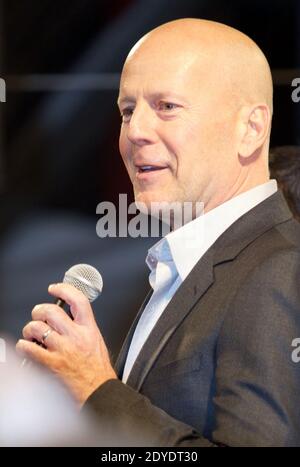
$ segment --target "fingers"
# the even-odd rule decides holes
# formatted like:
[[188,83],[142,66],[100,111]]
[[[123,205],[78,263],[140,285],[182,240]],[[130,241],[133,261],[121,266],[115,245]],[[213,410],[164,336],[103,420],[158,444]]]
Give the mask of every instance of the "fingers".
[[34,343],[27,340],[21,339],[17,342],[16,347],[16,349],[21,356],[25,357],[40,363],[47,366],[51,360],[51,358],[52,354],[46,349]]
[[65,302],[69,304],[71,312],[75,322],[78,324],[90,324],[95,322],[94,318],[93,311],[88,300],[82,292],[78,290],[72,285],[63,283],[55,284],[49,286],[48,290],[50,294],[65,301]]
[[[61,336],[53,329],[49,325],[44,322],[40,321],[32,321],[26,325],[23,329],[23,336],[26,340],[31,341],[36,340],[44,345],[48,350],[54,350],[60,348],[61,344]],[[34,345],[38,348],[37,344]]]
[[32,311],[32,319],[35,321],[43,321],[49,324],[51,328],[57,331],[59,334],[68,335],[72,332],[73,324],[74,324],[72,320],[63,309],[58,306],[54,304],[39,304],[34,307]]

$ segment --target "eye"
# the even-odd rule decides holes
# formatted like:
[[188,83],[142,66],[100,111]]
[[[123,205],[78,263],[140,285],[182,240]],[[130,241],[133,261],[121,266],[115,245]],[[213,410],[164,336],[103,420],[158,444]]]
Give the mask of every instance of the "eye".
[[121,117],[123,122],[125,122],[129,121],[131,116],[132,116],[134,109],[133,107],[125,107],[127,108],[121,109]]
[[171,111],[177,109],[179,107],[178,105],[174,103],[161,101],[158,105],[158,110],[161,111]]

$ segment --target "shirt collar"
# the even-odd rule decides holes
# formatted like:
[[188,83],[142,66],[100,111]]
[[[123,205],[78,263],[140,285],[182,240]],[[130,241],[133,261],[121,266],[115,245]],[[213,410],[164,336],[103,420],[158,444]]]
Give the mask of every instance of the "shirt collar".
[[155,269],[158,261],[173,261],[175,266],[182,281],[185,279],[198,261],[212,245],[236,220],[277,191],[277,184],[276,180],[271,180],[267,182],[243,193],[218,206],[214,209],[200,216],[184,225],[176,230],[169,233],[162,239],[149,249],[146,262],[151,270]]

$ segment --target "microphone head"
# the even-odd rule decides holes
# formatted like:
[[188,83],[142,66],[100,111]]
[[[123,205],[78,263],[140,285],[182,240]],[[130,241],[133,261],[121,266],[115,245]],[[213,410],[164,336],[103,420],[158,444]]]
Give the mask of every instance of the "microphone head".
[[67,283],[72,285],[83,293],[87,297],[90,302],[92,302],[99,296],[102,291],[103,285],[103,281],[100,273],[93,266],[86,264],[78,264],[71,267],[70,269],[66,271],[63,282]]

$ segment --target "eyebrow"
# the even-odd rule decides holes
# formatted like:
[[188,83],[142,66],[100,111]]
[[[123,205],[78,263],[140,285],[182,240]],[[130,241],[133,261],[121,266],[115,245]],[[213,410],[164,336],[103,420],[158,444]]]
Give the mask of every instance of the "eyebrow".
[[[187,102],[187,100],[181,95],[177,93],[170,91],[166,91],[168,92],[159,92],[153,93],[148,97],[151,99],[171,99],[173,98],[178,99],[182,101]],[[125,103],[133,103],[137,100],[134,97],[130,96],[125,96],[120,98],[118,98],[117,102],[118,106]]]
[[135,99],[131,97],[121,97],[123,98],[118,97],[117,101],[117,105],[120,106],[121,104],[128,103],[134,103],[135,101]]

